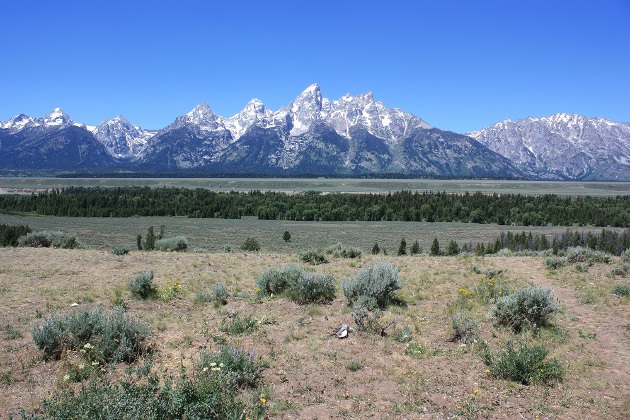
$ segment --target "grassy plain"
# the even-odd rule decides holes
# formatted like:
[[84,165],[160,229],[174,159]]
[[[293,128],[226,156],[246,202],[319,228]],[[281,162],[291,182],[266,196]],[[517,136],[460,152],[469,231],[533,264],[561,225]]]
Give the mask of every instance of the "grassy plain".
[[[158,232],[161,225],[166,226],[168,236],[182,235],[187,237],[192,249],[216,251],[222,251],[225,245],[237,250],[247,237],[254,237],[260,242],[263,252],[291,253],[316,248],[323,248],[338,242],[361,248],[365,252],[369,252],[375,242],[390,253],[395,253],[403,236],[409,247],[416,239],[426,254],[434,237],[445,247],[451,239],[461,244],[465,242],[493,242],[500,233],[510,231],[519,233],[523,231],[549,235],[563,232],[568,228],[559,226],[529,227],[466,223],[388,222],[311,222],[260,220],[254,217],[239,219],[203,219],[168,217],[98,218],[86,218],[22,216],[0,214],[0,223],[29,225],[33,230],[61,230],[77,234],[80,240],[91,248],[110,249],[115,246],[126,246],[132,249],[136,247],[136,237],[139,233],[145,237],[149,226],[154,226]],[[572,230],[601,232],[601,228],[575,227]],[[283,241],[282,236],[288,230],[291,235],[291,242]]]
[[[0,402],[5,418],[21,409],[36,409],[44,397],[69,386],[64,380],[69,360],[45,362],[31,339],[30,328],[55,310],[68,311],[71,304],[112,306],[118,296],[128,305],[128,313],[149,322],[156,351],[152,369],[160,375],[179,372],[181,366],[191,366],[201,350],[216,351],[222,342],[255,350],[264,363],[265,402],[269,418],[542,418],[625,418],[630,410],[630,299],[611,294],[614,285],[626,284],[629,279],[609,275],[613,264],[598,263],[585,270],[570,266],[551,272],[546,269],[543,257],[386,257],[389,262],[399,268],[403,286],[399,294],[407,305],[388,308],[383,314],[384,323],[393,322],[386,337],[355,330],[343,341],[328,334],[344,322],[354,326],[352,316],[338,286],[336,299],[329,304],[300,306],[281,297],[255,300],[254,278],[265,270],[298,262],[296,253],[170,253],[134,251],[123,257],[104,250],[67,250],[21,248],[0,250],[0,390]],[[566,370],[564,381],[554,385],[524,385],[491,377],[477,351],[479,343],[450,342],[450,316],[461,310],[478,323],[481,336],[495,353],[514,337],[547,347]],[[489,306],[474,298],[462,298],[461,287],[471,291],[488,280],[477,273],[481,270],[504,270],[500,280],[511,288],[532,283],[552,287],[562,311],[554,317],[554,327],[536,334],[526,333],[517,337],[508,329],[494,326],[488,315]],[[132,297],[127,286],[130,278],[146,269],[154,269],[157,287],[176,281],[182,286],[181,292],[169,303],[158,300],[141,301]],[[366,256],[359,260],[336,259],[312,270],[333,274],[338,285],[343,276],[353,276],[374,257]],[[235,336],[220,330],[222,320],[235,315],[255,317],[260,327],[250,335]],[[209,291],[216,282],[223,282],[230,295],[226,306],[201,305],[193,303],[198,292]],[[410,352],[400,333],[406,333],[419,351]]]
[[249,191],[253,190],[268,191],[300,192],[312,190],[330,193],[385,193],[404,190],[414,192],[436,191],[452,193],[476,192],[505,194],[509,193],[530,195],[551,194],[575,196],[591,195],[596,196],[613,196],[630,194],[630,182],[582,182],[483,180],[379,179],[278,178],[0,178],[0,190],[43,189],[77,186],[89,187],[96,186],[106,187],[129,186],[200,188],[221,191]]

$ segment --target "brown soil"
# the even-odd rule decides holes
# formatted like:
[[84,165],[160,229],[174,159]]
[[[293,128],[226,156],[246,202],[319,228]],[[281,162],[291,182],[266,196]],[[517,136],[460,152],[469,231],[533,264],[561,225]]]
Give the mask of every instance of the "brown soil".
[[[160,253],[134,252],[121,258],[101,250],[0,249],[0,405],[6,416],[21,409],[34,410],[62,384],[66,369],[64,360],[44,362],[31,337],[30,328],[55,310],[67,311],[71,304],[112,306],[115,289],[121,291],[129,312],[151,323],[157,354],[154,370],[161,372],[177,372],[181,364],[192,365],[201,350],[218,350],[218,340],[255,350],[265,363],[263,373],[269,417],[301,419],[357,418],[600,418],[623,419],[630,411],[630,299],[611,295],[613,285],[628,283],[627,279],[609,276],[613,264],[596,264],[583,273],[570,266],[550,273],[540,257],[386,257],[399,269],[404,288],[399,293],[408,306],[389,308],[382,316],[383,326],[393,322],[386,337],[357,330],[340,289],[332,304],[300,306],[284,298],[254,300],[254,278],[267,269],[297,262],[296,256],[282,254]],[[512,287],[533,283],[552,288],[563,310],[555,318],[555,328],[536,334],[525,332],[518,338],[545,345],[567,370],[562,383],[526,386],[489,376],[476,350],[480,343],[467,345],[449,341],[450,316],[460,288],[472,289],[481,279],[472,267],[504,270],[503,279]],[[158,287],[178,280],[183,290],[173,302],[134,300],[126,289],[129,280],[135,273],[153,268]],[[489,306],[473,300],[468,314],[478,321],[481,335],[495,352],[515,336],[509,330],[494,326],[489,316]],[[226,316],[236,313],[263,321],[252,335],[234,337],[220,331],[218,326]],[[194,305],[195,293],[210,289],[217,281],[225,284],[231,295],[227,305],[220,307]],[[335,274],[335,279],[355,275],[373,257],[365,257],[358,261],[336,259],[313,270]],[[413,341],[426,349],[421,355],[407,355],[407,344],[394,339],[407,326]],[[344,322],[356,328],[342,341],[329,334]]]

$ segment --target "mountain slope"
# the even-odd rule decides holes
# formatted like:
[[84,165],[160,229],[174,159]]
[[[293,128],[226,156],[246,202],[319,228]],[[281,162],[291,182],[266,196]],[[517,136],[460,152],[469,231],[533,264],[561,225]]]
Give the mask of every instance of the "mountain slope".
[[506,120],[487,128],[467,134],[490,149],[511,160],[518,168],[531,177],[548,179],[587,180],[630,180],[630,123],[617,123],[601,118],[590,118],[578,115],[556,114],[545,118],[531,118],[515,121]]

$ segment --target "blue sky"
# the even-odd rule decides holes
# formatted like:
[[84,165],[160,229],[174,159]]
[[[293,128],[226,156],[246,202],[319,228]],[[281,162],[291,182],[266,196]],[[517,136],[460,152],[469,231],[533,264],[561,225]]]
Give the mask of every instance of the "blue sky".
[[92,126],[121,113],[134,124],[151,129],[162,128],[204,100],[218,114],[228,117],[239,112],[252,97],[260,98],[272,111],[289,104],[305,87],[318,82],[324,97],[335,100],[347,93],[354,95],[369,91],[388,107],[397,107],[420,117],[436,127],[461,133],[478,129],[508,118],[540,117],[563,112],[630,122],[630,0],[503,0],[365,1],[346,0],[242,1],[133,1],[66,1],[0,0],[0,120],[5,121],[19,113],[40,117],[59,106],[75,120]]

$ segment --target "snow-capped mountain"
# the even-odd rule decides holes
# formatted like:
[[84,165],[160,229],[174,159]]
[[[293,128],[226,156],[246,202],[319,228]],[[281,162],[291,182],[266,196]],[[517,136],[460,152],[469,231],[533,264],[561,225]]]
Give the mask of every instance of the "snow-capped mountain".
[[508,120],[464,136],[432,127],[420,118],[396,108],[388,108],[369,92],[354,96],[347,94],[334,101],[324,98],[318,85],[313,83],[287,105],[273,112],[258,99],[253,99],[238,113],[228,118],[217,115],[205,101],[161,130],[151,131],[135,126],[121,116],[103,122],[96,127],[89,127],[75,122],[58,107],[44,117],[36,118],[20,114],[0,124],[0,169],[11,170],[49,169],[54,170],[88,170],[98,168],[110,170],[141,171],[189,171],[211,173],[322,174],[401,173],[459,177],[528,177],[534,179],[573,179],[630,180],[630,124],[613,122],[600,118],[591,119],[577,115],[558,114],[545,118],[530,118],[514,122]]
[[602,118],[589,118],[584,116],[559,113],[545,118],[528,118],[516,121],[507,120],[468,134],[492,150],[509,159],[525,173],[532,177],[547,179],[587,179],[630,180],[630,124],[613,122]]
[[[518,176],[519,172],[512,167],[508,161],[492,153],[470,138],[434,129],[420,118],[397,109],[388,108],[375,100],[370,92],[355,97],[347,95],[334,102],[322,97],[318,84],[313,84],[300,93],[289,105],[274,112],[266,108],[260,100],[254,99],[239,113],[229,118],[218,116],[204,102],[185,115],[180,117],[149,140],[137,157],[137,163],[145,167],[174,170],[181,169],[203,168],[210,171],[316,173],[409,172],[417,172],[435,175],[470,176]],[[410,151],[419,161],[410,162],[405,155]],[[414,147],[427,148],[420,153],[413,153]]]
[[133,126],[125,117],[119,115],[111,120],[105,120],[91,131],[98,141],[102,143],[113,157],[120,158],[127,158],[136,156],[142,149],[150,138],[154,135],[157,131],[145,130],[137,126]]

